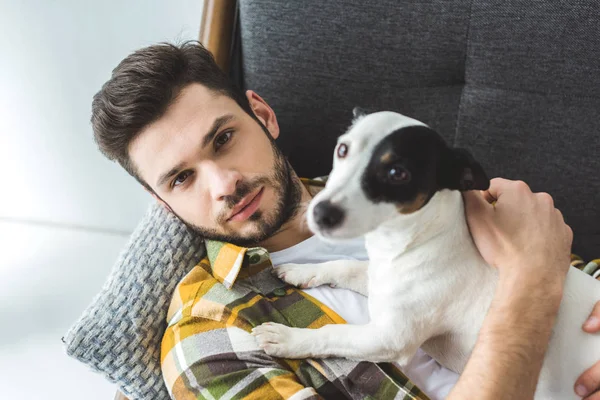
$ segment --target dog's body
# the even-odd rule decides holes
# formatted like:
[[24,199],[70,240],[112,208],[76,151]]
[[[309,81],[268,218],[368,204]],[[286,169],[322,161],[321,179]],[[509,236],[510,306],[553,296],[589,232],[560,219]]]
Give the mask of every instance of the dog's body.
[[[425,208],[416,213],[401,217],[402,221],[391,220],[365,236],[369,257],[369,309],[373,319],[381,320],[389,316],[390,305],[394,307],[394,316],[412,315],[413,321],[408,322],[401,319],[394,322],[393,332],[402,332],[402,336],[414,337],[413,351],[395,358],[402,364],[408,362],[418,347],[423,347],[425,351],[446,367],[457,372],[462,371],[477,337],[477,331],[473,331],[472,326],[481,324],[492,299],[498,272],[483,262],[471,239],[465,222],[461,194],[457,191],[445,190],[436,194]],[[404,226],[401,232],[397,229],[399,222]],[[457,302],[457,293],[462,298]]]
[[[277,269],[279,276],[289,283],[305,287],[330,284],[351,289],[367,295],[371,320],[367,325],[329,325],[315,330],[294,328],[268,323],[255,328],[254,334],[268,353],[275,356],[293,358],[340,356],[359,360],[408,362],[420,346],[445,367],[460,373],[465,367],[494,294],[497,281],[497,271],[485,263],[472,241],[465,219],[461,190],[485,187],[486,177],[478,164],[462,151],[444,148],[422,123],[394,113],[377,113],[357,120],[348,133],[341,137],[334,168],[325,189],[315,197],[308,211],[309,227],[326,238],[341,238],[365,235],[370,262],[333,261],[319,265],[286,265]],[[600,283],[572,267],[566,281],[563,299],[536,393],[536,399],[574,399],[573,385],[579,375],[600,359],[600,336],[584,333],[580,327],[600,296]],[[440,147],[424,151],[423,146]],[[352,150],[359,153],[350,157]]]

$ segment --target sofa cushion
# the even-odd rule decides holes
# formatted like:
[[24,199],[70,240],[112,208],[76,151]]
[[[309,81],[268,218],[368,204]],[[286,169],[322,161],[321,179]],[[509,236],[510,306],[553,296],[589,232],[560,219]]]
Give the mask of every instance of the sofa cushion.
[[132,235],[128,244],[120,256],[102,289],[79,319],[70,329],[63,339],[68,354],[104,375],[108,380],[115,383],[131,400],[138,399],[167,400],[169,396],[163,381],[160,368],[160,345],[166,325],[166,316],[172,294],[178,282],[205,254],[204,242],[175,217],[158,204],[152,204]]

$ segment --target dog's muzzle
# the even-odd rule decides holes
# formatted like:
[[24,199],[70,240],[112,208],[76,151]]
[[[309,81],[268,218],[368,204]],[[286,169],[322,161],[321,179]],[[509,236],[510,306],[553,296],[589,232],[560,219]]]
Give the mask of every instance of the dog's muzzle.
[[327,229],[331,229],[336,227],[340,225],[343,221],[345,216],[344,210],[340,207],[333,204],[329,200],[325,200],[318,203],[314,206],[313,213],[314,222],[316,223],[319,228]]

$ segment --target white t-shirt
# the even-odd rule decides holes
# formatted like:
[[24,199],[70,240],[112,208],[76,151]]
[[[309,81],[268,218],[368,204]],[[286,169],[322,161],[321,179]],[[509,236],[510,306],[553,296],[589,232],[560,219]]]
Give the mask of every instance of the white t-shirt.
[[[318,263],[340,259],[359,260],[368,260],[364,238],[360,238],[336,243],[328,243],[314,236],[308,239],[292,247],[270,254],[274,267],[287,263]],[[457,374],[443,367],[424,352],[419,349],[414,358],[402,370],[408,378],[427,394],[433,400],[444,399],[459,378]],[[355,292],[345,289],[324,286],[303,290],[335,311],[350,324],[365,324],[369,322],[368,304],[367,298]]]

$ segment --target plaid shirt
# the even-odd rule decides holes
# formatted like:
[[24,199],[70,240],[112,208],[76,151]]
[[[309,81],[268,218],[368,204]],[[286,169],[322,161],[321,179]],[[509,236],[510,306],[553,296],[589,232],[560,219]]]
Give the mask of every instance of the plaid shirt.
[[[206,241],[207,256],[185,276],[176,288],[167,317],[168,325],[162,341],[161,363],[164,380],[172,398],[177,400],[198,399],[275,399],[283,398],[306,399],[429,399],[392,363],[359,362],[338,358],[294,360],[273,358],[262,351],[250,333],[252,328],[269,321],[302,328],[315,328],[334,323],[346,323],[343,319],[325,305],[302,291],[284,283],[271,274],[272,266],[267,250],[260,248],[244,248],[223,242]],[[592,262],[598,267],[600,259],[586,264],[574,255],[571,264],[591,274]],[[309,180],[310,184],[323,184]]]
[[[262,248],[243,248],[227,243],[206,240],[207,256],[184,277],[176,288],[167,317],[168,326],[162,340],[161,363],[164,380],[172,398],[177,400],[198,399],[319,399],[392,399],[425,400],[429,399],[392,363],[360,362],[339,358],[295,360],[272,358],[259,348],[251,332],[252,328],[269,321],[302,328],[318,328],[327,324],[346,323],[339,315],[316,299],[298,289],[283,282],[271,274],[273,266],[266,250]],[[302,180],[307,184],[321,186],[323,182]]]

